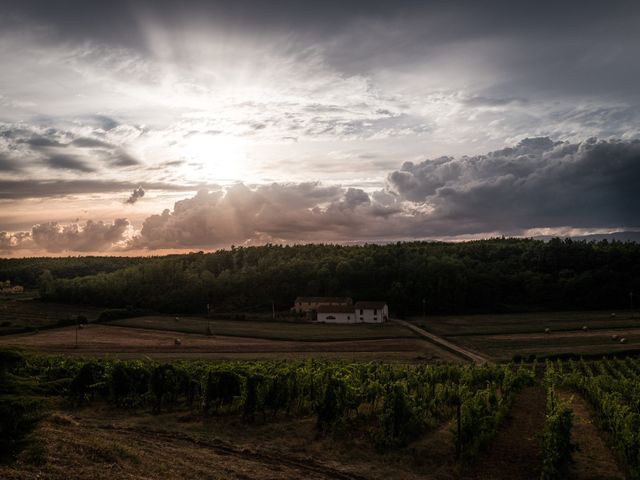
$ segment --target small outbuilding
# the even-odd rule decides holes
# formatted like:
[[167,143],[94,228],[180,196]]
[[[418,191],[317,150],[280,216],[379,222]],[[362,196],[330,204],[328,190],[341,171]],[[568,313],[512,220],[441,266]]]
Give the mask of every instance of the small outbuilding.
[[388,307],[386,302],[376,301],[363,301],[355,303],[354,307],[358,322],[367,323],[382,323],[388,321],[389,317]]
[[299,313],[306,313],[317,312],[320,307],[327,306],[352,306],[353,304],[352,299],[348,297],[297,297],[294,302],[293,310]]

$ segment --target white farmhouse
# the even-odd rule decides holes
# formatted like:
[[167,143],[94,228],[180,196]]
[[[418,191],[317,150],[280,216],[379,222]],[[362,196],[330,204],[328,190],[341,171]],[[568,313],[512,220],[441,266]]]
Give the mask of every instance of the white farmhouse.
[[356,302],[354,306],[356,316],[358,322],[367,323],[382,323],[388,321],[389,317],[388,307],[385,302],[369,301],[364,301],[360,302]]
[[322,323],[383,323],[389,320],[388,305],[384,302],[379,302],[365,301],[363,302],[358,302],[354,305],[322,305],[318,307],[316,321]]
[[317,314],[316,321],[320,323],[356,323],[356,317],[353,305],[322,305],[317,308]]

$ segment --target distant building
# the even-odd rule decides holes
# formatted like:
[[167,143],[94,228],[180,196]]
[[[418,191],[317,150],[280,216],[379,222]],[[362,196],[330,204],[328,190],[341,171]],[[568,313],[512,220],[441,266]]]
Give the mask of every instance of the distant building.
[[7,286],[3,287],[0,291],[1,293],[14,294],[23,293],[25,289],[21,286],[17,285],[14,286]]
[[322,305],[318,307],[316,314],[317,316],[316,321],[320,323],[356,323],[355,311],[353,306],[345,305]]
[[386,302],[372,301],[362,301],[356,303],[354,306],[355,313],[359,322],[368,323],[382,323],[388,321],[389,317],[388,306]]
[[321,305],[316,312],[316,321],[320,323],[383,323],[389,320],[388,306],[386,302],[365,301],[358,302],[354,305]]
[[353,304],[352,299],[348,297],[297,297],[294,303],[293,310],[299,313],[313,313],[318,311],[321,306],[352,306]]

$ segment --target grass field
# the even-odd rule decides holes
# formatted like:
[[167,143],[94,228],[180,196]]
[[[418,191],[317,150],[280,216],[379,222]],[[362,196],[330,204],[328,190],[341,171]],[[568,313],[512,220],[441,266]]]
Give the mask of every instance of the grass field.
[[167,330],[186,333],[194,333],[205,334],[208,324],[214,335],[282,340],[307,341],[317,342],[322,341],[352,341],[374,339],[415,338],[414,334],[407,329],[391,323],[379,324],[363,324],[347,325],[282,322],[270,322],[231,320],[210,320],[200,317],[179,317],[177,321],[175,316],[147,316],[113,321],[109,323],[114,325],[159,330]]
[[455,468],[452,451],[452,431],[448,425],[417,441],[408,449],[379,453],[368,443],[363,430],[349,436],[317,435],[314,416],[297,419],[282,415],[265,423],[249,425],[238,417],[215,416],[204,419],[181,409],[171,413],[154,414],[147,410],[118,411],[109,406],[94,405],[80,409],[54,411],[36,432],[37,441],[20,454],[16,462],[10,465],[0,465],[0,479],[35,479],[66,480],[73,471],[73,478],[109,479],[118,478],[153,479],[180,479],[279,480],[302,479],[316,480],[339,479],[347,480],[386,479],[416,480],[427,478],[435,471],[444,476],[438,478],[454,478]]
[[[457,344],[484,354],[498,361],[511,360],[514,356],[529,357],[533,355],[540,357],[562,354],[569,354],[594,356],[640,350],[640,313],[626,311],[613,314],[610,312],[557,312],[493,315],[483,315],[428,317],[424,319],[413,319],[414,323]],[[627,339],[625,344],[612,340],[613,336]],[[549,333],[544,332],[548,327]]]
[[32,292],[24,297],[4,295],[0,299],[0,335],[10,334],[21,330],[26,327],[39,328],[51,326],[75,316],[83,314],[90,322],[97,318],[102,309],[96,307],[60,304],[43,302],[34,297]]

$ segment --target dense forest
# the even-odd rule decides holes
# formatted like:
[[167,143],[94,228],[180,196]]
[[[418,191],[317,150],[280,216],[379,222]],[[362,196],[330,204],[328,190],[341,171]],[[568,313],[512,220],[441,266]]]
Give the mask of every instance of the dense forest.
[[640,245],[635,243],[609,242],[588,242],[556,239],[546,242],[528,239],[492,239],[458,243],[430,242],[401,242],[393,244],[348,246],[319,244],[286,246],[236,247],[211,253],[194,253],[142,259],[121,257],[5,260],[0,266],[0,276],[14,280],[38,278],[43,299],[115,307],[135,307],[167,312],[205,312],[209,303],[213,312],[270,311],[272,300],[278,309],[288,309],[297,295],[351,296],[355,299],[380,299],[388,301],[393,312],[398,315],[421,313],[424,307],[427,313],[499,312],[541,309],[571,309],[630,308],[631,292],[640,293]]
[[83,257],[65,257],[61,258],[51,257],[14,258],[0,258],[0,281],[10,280],[13,284],[22,285],[26,287],[34,288],[39,286],[40,277],[44,271],[48,270],[57,278],[72,278],[111,272],[152,260],[154,257],[126,257],[104,256],[85,256]]

